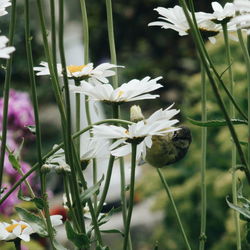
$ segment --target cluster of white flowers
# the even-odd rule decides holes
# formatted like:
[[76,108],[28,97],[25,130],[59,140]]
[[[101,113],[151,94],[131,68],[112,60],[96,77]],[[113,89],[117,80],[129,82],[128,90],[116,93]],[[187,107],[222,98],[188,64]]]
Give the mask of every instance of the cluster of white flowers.
[[[235,30],[236,26],[232,23],[231,19],[235,17],[236,11],[235,5],[232,3],[226,3],[224,8],[217,2],[212,2],[212,8],[214,12],[213,13],[197,12],[196,11],[195,16],[197,23],[199,29],[200,29],[201,33],[208,37],[213,44],[216,40],[214,38],[222,29],[221,24],[227,23],[230,31]],[[180,36],[188,35],[190,28],[182,7],[176,5],[175,7],[169,8],[159,7],[155,9],[160,15],[159,19],[163,20],[149,23],[149,26],[160,26],[165,29],[170,29],[174,30],[178,32]]]
[[[7,44],[9,40],[6,36],[0,36],[0,58],[8,59],[10,58],[10,54],[14,51],[15,51],[15,48],[13,46],[9,46],[8,48]],[[10,0],[0,0],[0,16],[4,16],[5,15],[9,13],[6,10],[7,7],[11,6]]]

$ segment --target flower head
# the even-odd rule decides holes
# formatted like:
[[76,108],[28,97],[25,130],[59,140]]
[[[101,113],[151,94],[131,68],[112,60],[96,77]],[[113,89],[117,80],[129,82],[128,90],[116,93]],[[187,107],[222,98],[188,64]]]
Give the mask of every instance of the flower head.
[[235,5],[232,3],[226,3],[224,7],[224,8],[219,4],[221,3],[216,2],[212,2],[212,7],[214,12],[211,15],[211,20],[215,22],[216,23],[229,22],[231,18],[232,18],[235,16],[236,10]]
[[15,48],[13,46],[7,47],[6,46],[7,42],[8,44],[9,39],[5,36],[0,36],[0,58],[2,58],[9,59],[10,57],[10,55],[8,54],[11,54],[14,50],[15,52]]
[[171,109],[172,106],[164,110],[161,109],[152,114],[148,119],[129,125],[127,129],[125,128],[112,125],[109,126],[105,125],[94,126],[93,131],[96,137],[108,139],[119,139],[110,146],[111,154],[118,157],[127,155],[131,153],[131,149],[130,142],[137,143],[137,159],[139,159],[141,155],[144,157],[146,153],[146,147],[150,148],[152,145],[152,136],[154,135],[163,136],[167,133],[174,131],[179,129],[173,127],[178,121],[177,119],[171,120],[172,117],[179,113],[179,110]]
[[[70,79],[74,79],[80,81],[84,80],[89,82],[93,84],[105,83],[109,83],[107,78],[116,74],[116,72],[111,69],[118,67],[122,67],[113,64],[107,63],[103,63],[94,68],[93,63],[89,63],[85,65],[73,65],[67,66],[66,70],[67,76]],[[47,62],[41,62],[39,67],[34,67],[34,71],[35,71],[39,72],[35,75],[41,76],[39,75],[50,75],[49,67]],[[58,74],[61,78],[63,74],[62,70],[62,66],[61,64],[57,64],[57,68]]]
[[108,102],[115,103],[119,103],[128,102],[147,99],[154,99],[160,95],[147,94],[163,86],[156,82],[163,77],[158,77],[154,79],[150,79],[150,77],[146,77],[141,80],[135,79],[123,84],[115,90],[110,84],[105,84],[93,86],[90,84],[84,82],[79,86],[71,86],[71,90],[78,93],[82,93],[91,97],[95,100]]
[[0,16],[4,16],[5,15],[9,13],[5,10],[5,9],[10,6],[11,6],[11,4],[10,0],[0,0]]
[[34,233],[34,231],[30,225],[22,221],[17,222],[19,221],[12,220],[12,224],[6,223],[4,222],[0,223],[0,240],[6,240],[4,241],[13,240],[17,238],[18,238],[27,242],[28,241],[30,241],[30,234]]
[[[162,16],[158,18],[164,21],[158,21],[149,23],[149,26],[160,26],[165,29],[170,29],[174,30],[178,32],[180,36],[188,35],[190,28],[182,7],[181,7],[177,5],[172,8],[168,8],[160,7],[153,9],[155,10]],[[214,24],[210,21],[211,15],[207,13],[201,12],[196,12],[195,15],[199,29],[206,30],[213,32],[211,31],[218,33],[218,31],[219,27]]]

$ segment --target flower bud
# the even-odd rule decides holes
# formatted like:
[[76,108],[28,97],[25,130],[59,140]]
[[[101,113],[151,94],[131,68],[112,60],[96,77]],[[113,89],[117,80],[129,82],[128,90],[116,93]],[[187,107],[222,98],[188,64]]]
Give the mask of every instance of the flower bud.
[[51,170],[51,165],[44,163],[46,164],[43,164],[41,168],[41,172],[45,174],[49,173]]
[[58,174],[65,173],[70,173],[71,171],[70,166],[67,164],[62,165],[62,164],[58,166],[55,168],[55,170]]
[[139,105],[133,105],[130,109],[130,120],[134,122],[138,122],[145,119],[144,118],[144,117],[142,113],[141,109]]

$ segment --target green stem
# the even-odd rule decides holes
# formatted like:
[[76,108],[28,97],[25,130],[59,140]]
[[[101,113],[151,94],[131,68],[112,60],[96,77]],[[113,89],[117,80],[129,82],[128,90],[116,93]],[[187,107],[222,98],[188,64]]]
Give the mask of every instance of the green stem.
[[[234,81],[232,67],[231,57],[231,53],[228,35],[227,24],[228,23],[226,23],[222,25],[224,37],[225,46],[226,50],[226,55],[228,67],[228,71],[230,87],[230,91],[233,97],[234,95]],[[236,240],[237,250],[241,250],[241,238],[240,229],[239,214],[236,210],[233,211],[234,215],[234,219],[236,234]],[[232,190],[233,202],[236,206],[237,204],[237,172],[233,170],[232,173]],[[231,168],[234,169],[237,163],[236,159],[237,155],[236,149],[234,144],[232,144],[231,157]],[[234,107],[230,102],[230,114],[232,119],[235,118],[235,111]]]
[[[248,50],[245,43],[242,35],[242,31],[239,29],[238,28],[237,32],[239,40],[239,41],[243,54],[246,65],[247,73],[247,77],[248,95],[248,117],[250,120],[250,59]],[[250,165],[250,143],[248,143],[248,162]],[[250,125],[248,122],[248,142],[250,142]]]
[[[109,42],[111,57],[111,63],[115,64],[116,65],[117,63],[116,52],[114,34],[113,18],[112,9],[112,4],[111,0],[106,0],[107,21],[108,27],[108,34]],[[118,88],[118,83],[117,68],[115,68],[115,75],[112,77],[113,83],[114,88]]]
[[[3,106],[3,110],[2,131],[2,141],[1,145],[0,162],[0,189],[1,191],[3,175],[4,163],[6,147],[7,137],[8,114],[8,110],[9,96],[11,79],[12,65],[13,57],[13,53],[12,53],[7,61],[6,66],[6,73],[3,92],[3,99],[4,101]],[[8,46],[13,46],[15,28],[16,20],[16,0],[12,0],[10,27],[9,32],[9,41]]]
[[[201,132],[201,149],[202,153],[201,168],[201,219],[200,238],[200,242],[199,249],[202,250],[205,248],[206,236],[206,215],[207,207],[206,176],[206,163],[207,143],[207,129],[208,128],[204,127]],[[202,114],[202,120],[203,122],[207,120],[206,101],[206,81],[205,72],[202,62],[201,64],[201,94]]]
[[172,206],[174,210],[178,223],[181,230],[182,235],[186,245],[187,249],[191,250],[191,248],[186,235],[180,218],[178,211],[176,206],[172,195],[169,187],[166,180],[163,175],[160,169],[158,168],[157,167],[157,171],[159,175],[165,190],[170,200]]
[[14,240],[15,249],[17,250],[21,250],[21,239],[18,238]]
[[[118,124],[131,125],[132,123],[133,122],[117,119],[107,119],[95,123],[87,127],[76,133],[72,136],[73,139],[90,130],[94,125],[98,125],[106,123],[112,124],[116,123]],[[4,202],[13,191],[29,176],[35,171],[38,169],[39,165],[39,163],[35,163],[29,171],[21,178],[14,184],[12,186],[10,190],[4,195],[0,201],[0,205]],[[42,158],[43,162],[49,157],[51,156],[60,149],[64,146],[64,143],[60,143],[59,145],[49,152]]]
[[52,58],[54,69],[55,75],[58,80],[57,63],[57,49],[56,44],[57,46],[56,37],[56,26],[55,9],[55,5],[54,0],[50,0],[50,6],[51,24],[51,42],[52,54]]
[[136,143],[132,143],[131,145],[132,149],[131,164],[131,169],[130,186],[130,190],[129,205],[128,212],[126,220],[125,232],[124,237],[124,241],[123,250],[127,250],[129,241],[130,226],[133,209],[134,197],[135,179],[136,160],[136,153],[137,145]]
[[85,0],[80,0],[81,9],[82,17],[83,33],[84,51],[84,64],[86,65],[88,63],[89,59],[89,36],[88,23],[88,19],[87,15],[86,6]]
[[74,192],[76,205],[76,209],[78,216],[80,227],[80,232],[86,233],[84,218],[82,212],[82,205],[81,205],[79,192],[76,173],[75,171],[74,160],[72,149],[73,148],[71,132],[72,132],[71,125],[71,115],[69,87],[66,68],[66,63],[64,51],[64,43],[63,45],[64,37],[64,0],[60,0],[59,3],[59,49],[62,66],[63,80],[64,84],[66,112],[66,133],[65,137],[66,137],[67,146],[65,147],[65,151],[66,161],[69,165],[71,169],[72,181],[72,188],[71,192]]

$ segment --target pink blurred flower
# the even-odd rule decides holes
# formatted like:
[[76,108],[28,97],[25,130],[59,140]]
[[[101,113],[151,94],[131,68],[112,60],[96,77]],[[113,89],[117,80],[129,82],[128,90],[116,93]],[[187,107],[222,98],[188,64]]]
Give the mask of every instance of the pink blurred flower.
[[[24,92],[16,91],[12,89],[13,90],[10,90],[9,102],[8,115],[8,130],[11,130],[15,132],[15,137],[19,136],[18,137],[27,135],[31,135],[30,131],[25,127],[29,125],[34,125],[34,119],[33,108],[28,94]],[[3,118],[3,98],[0,98],[0,122]],[[2,123],[0,123],[0,131],[2,128]]]
[[[5,215],[7,216],[11,215],[14,211],[14,207],[18,202],[19,204],[19,200],[17,196],[17,190],[15,190],[15,191],[11,193],[9,197],[1,204],[0,209],[0,213]],[[2,195],[3,197],[4,195],[4,194],[8,192],[8,191],[11,187],[11,185],[9,184],[3,184],[3,188],[5,188],[5,190]]]

